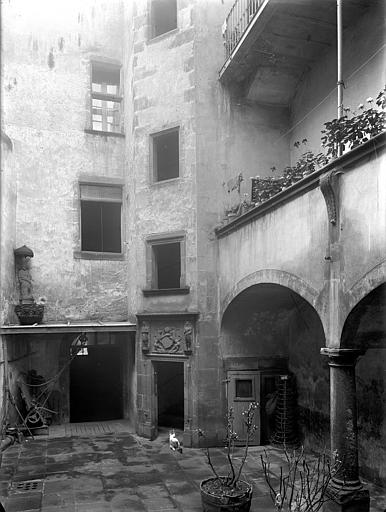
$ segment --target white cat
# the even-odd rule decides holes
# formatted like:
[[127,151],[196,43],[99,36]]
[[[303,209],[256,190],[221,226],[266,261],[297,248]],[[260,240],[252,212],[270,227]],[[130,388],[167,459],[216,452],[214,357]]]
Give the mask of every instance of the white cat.
[[171,450],[180,452],[181,454],[182,452],[182,448],[180,442],[176,436],[174,430],[170,431],[169,432],[169,445]]

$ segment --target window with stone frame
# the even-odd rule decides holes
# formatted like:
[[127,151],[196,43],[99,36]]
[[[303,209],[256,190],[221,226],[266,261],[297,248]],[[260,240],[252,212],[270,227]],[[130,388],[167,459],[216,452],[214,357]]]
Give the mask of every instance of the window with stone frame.
[[153,254],[154,276],[153,274],[155,288],[161,289],[180,288],[181,272],[181,245],[179,241],[174,242],[169,242],[153,244],[152,248]]
[[92,130],[111,133],[121,133],[121,113],[122,101],[120,79],[120,65],[96,61],[91,61],[91,126]]
[[179,128],[177,127],[151,135],[153,162],[153,180],[156,182],[179,178]]
[[188,293],[189,289],[186,285],[185,252],[185,236],[182,232],[164,235],[156,235],[152,236],[147,239],[147,289],[143,291],[145,295],[149,295],[153,293]]
[[177,28],[177,0],[152,0],[151,5],[151,37],[154,38]]
[[122,186],[80,183],[80,198],[81,240],[81,252],[109,253],[122,253],[121,232]]

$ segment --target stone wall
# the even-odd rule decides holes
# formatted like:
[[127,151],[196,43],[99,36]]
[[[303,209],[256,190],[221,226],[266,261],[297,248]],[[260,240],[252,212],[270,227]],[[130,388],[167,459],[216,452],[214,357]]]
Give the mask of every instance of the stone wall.
[[[127,139],[126,152],[128,172],[126,177],[129,206],[127,237],[130,247],[128,281],[128,301],[136,313],[163,314],[170,313],[169,317],[158,318],[157,323],[159,329],[176,326],[178,322],[171,314],[198,310],[197,241],[196,232],[197,222],[195,90],[194,47],[195,43],[195,29],[193,11],[193,2],[178,2],[177,23],[178,28],[152,39],[149,2],[139,0],[126,7],[128,14],[132,16],[130,33],[126,36],[127,42],[125,89],[131,97],[131,101],[125,105]],[[149,288],[151,265],[147,239],[155,235],[169,235],[177,232],[184,238],[185,251],[185,284],[190,288],[187,294],[171,294],[143,295],[143,289]],[[157,423],[154,400],[154,369],[152,361],[138,351],[137,356],[138,390],[137,401],[138,433],[151,437],[156,433]],[[152,153],[152,135],[167,129],[179,127],[179,178],[162,181],[154,181]],[[188,418],[192,416],[189,402],[196,399],[196,394],[185,391],[186,445],[191,442],[189,431],[191,427]],[[140,347],[140,337],[136,345]]]
[[2,324],[8,322],[14,318],[13,306],[18,300],[18,296],[15,279],[15,263],[13,249],[17,247],[15,245],[16,231],[16,204],[17,184],[14,178],[17,168],[17,162],[14,157],[14,146],[12,141],[5,132],[1,139],[1,152],[2,156],[1,167],[0,206],[1,204],[1,230],[0,237],[2,250],[0,256],[0,277],[1,289],[0,293],[1,303],[0,319]]
[[[17,167],[17,162],[15,162],[13,152],[13,143],[7,134],[2,132],[1,135],[1,153],[0,192],[0,241],[1,245],[0,258],[0,324],[8,323],[15,318],[14,311],[14,306],[18,301],[18,294],[16,289],[15,274],[15,263],[13,251],[15,247],[16,229],[16,182],[14,178]],[[0,422],[2,423],[7,413],[7,404],[6,387],[8,383],[8,360],[7,345],[5,336],[0,335],[0,382],[2,383],[0,387]]]
[[91,177],[124,178],[124,142],[122,138],[88,134],[84,130],[90,127],[90,57],[122,58],[121,41],[123,22],[121,3],[117,0],[106,5],[92,0],[80,6],[54,3],[47,6],[34,5],[42,16],[29,16],[31,7],[17,1],[3,6],[4,29],[3,42],[4,81],[3,119],[9,136],[14,140],[14,158],[18,161],[17,173],[13,178],[17,184],[16,233],[14,242],[16,246],[27,244],[35,253],[31,270],[34,283],[34,296],[46,296],[45,322],[82,319],[123,320],[127,318],[126,281],[125,262],[76,259],[73,254],[80,249],[80,224],[79,178]]
[[296,299],[296,307],[291,317],[289,325],[289,341],[288,345],[289,357],[289,369],[295,375],[297,392],[297,425],[299,429],[299,436],[302,443],[308,450],[322,452],[328,450],[330,442],[329,436],[330,430],[329,368],[325,357],[321,356],[320,349],[325,346],[325,337],[319,317],[313,309],[304,301]]
[[[213,432],[223,427],[225,396],[222,369],[222,356],[219,346],[218,294],[221,283],[218,279],[218,250],[213,231],[226,217],[226,211],[237,205],[244,199],[250,199],[251,176],[270,174],[272,165],[278,161],[284,165],[288,163],[288,148],[285,140],[276,144],[288,122],[288,112],[284,109],[257,106],[233,95],[231,91],[220,84],[218,74],[225,58],[221,27],[233,3],[229,0],[222,3],[205,0],[195,3],[194,15],[196,30],[195,53],[194,62],[195,66],[196,100],[197,182],[197,233],[199,296],[198,301],[200,313],[199,335],[200,347],[196,363],[197,373],[198,400],[196,406],[198,423]],[[241,173],[243,180],[238,184],[238,177]],[[232,268],[231,275],[236,270]]]
[[[125,56],[128,67],[125,79],[125,89],[132,92],[131,104],[126,106],[127,154],[128,164],[127,185],[129,197],[128,240],[132,251],[129,257],[129,301],[137,311],[166,311],[196,308],[197,285],[196,262],[196,243],[195,172],[196,160],[193,92],[194,88],[194,71],[192,65],[194,37],[190,3],[181,4],[178,13],[178,29],[152,39],[150,33],[150,18],[147,1],[133,2],[132,37],[128,43],[134,52],[132,56]],[[143,297],[142,289],[147,288],[146,261],[146,238],[152,235],[184,232],[186,240],[186,283],[191,292],[185,296],[171,296]],[[179,127],[180,169],[179,178],[154,182],[151,155],[151,135],[173,127]]]

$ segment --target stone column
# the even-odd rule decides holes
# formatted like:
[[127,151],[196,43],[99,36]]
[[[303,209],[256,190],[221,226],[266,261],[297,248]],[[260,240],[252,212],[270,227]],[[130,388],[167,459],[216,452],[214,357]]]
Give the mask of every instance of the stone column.
[[338,503],[329,506],[328,510],[356,511],[365,512],[369,510],[369,496],[368,491],[364,490],[359,477],[358,454],[357,409],[356,400],[355,367],[358,357],[364,354],[363,350],[353,349],[323,348],[320,353],[329,357],[330,375],[330,395],[331,449],[332,453],[336,452],[341,465],[331,481],[331,488],[339,493]]

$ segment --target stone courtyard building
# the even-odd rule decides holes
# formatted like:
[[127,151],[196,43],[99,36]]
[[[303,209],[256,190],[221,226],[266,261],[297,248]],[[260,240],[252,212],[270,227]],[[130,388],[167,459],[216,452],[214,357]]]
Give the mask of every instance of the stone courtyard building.
[[[278,0],[103,0],[34,2],[11,0],[2,4],[1,322],[1,414],[3,425],[21,422],[17,410],[28,412],[36,393],[28,384],[41,377],[50,384],[46,402],[56,423],[128,418],[138,434],[154,440],[160,427],[181,429],[184,446],[198,446],[197,427],[206,430],[208,444],[221,444],[225,411],[230,405],[240,412],[251,400],[259,402],[257,444],[269,443],[277,424],[268,404],[288,379],[297,395],[291,435],[317,451],[329,446],[343,456],[344,491],[365,511],[369,500],[361,476],[386,486],[385,357],[385,270],[386,228],[385,133],[379,133],[329,162],[324,161],[297,183],[260,202],[256,198],[257,177],[277,177],[306,151],[319,152],[322,126],[337,116],[337,58],[339,54],[344,84],[344,106],[361,111],[359,104],[373,105],[384,84],[384,4],[379,0],[342,0],[342,43],[337,53],[337,8],[335,0],[282,1]],[[14,305],[21,304],[27,312],[38,302],[44,303],[44,318],[23,326],[17,318]]]

